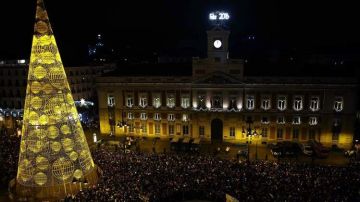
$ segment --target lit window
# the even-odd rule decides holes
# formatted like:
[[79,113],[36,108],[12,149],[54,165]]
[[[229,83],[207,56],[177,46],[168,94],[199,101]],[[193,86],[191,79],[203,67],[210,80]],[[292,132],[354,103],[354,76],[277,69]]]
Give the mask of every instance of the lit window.
[[160,124],[155,124],[155,134],[160,134]]
[[343,98],[341,97],[336,97],[334,103],[334,110],[337,112],[339,112],[343,110]]
[[168,121],[175,121],[175,115],[173,114],[168,114]]
[[140,119],[143,120],[147,120],[147,113],[140,113]]
[[181,132],[181,126],[182,125],[178,124],[176,126],[176,131],[179,135]]
[[287,103],[287,101],[285,96],[279,96],[277,102],[277,108],[282,111],[286,109]]
[[155,113],[154,116],[154,120],[161,120],[161,117],[159,113]]
[[296,96],[295,98],[294,96],[293,105],[293,109],[297,111],[298,111],[302,110],[303,106],[303,104],[302,97],[298,96]]
[[263,124],[269,124],[269,120],[268,117],[262,117],[261,122]]
[[153,105],[155,108],[159,108],[161,106],[161,102],[160,95],[155,95],[153,99]]
[[115,97],[112,95],[108,95],[108,106],[110,107],[114,107],[115,105]]
[[261,108],[265,110],[269,110],[271,106],[270,98],[263,98],[261,102]]
[[186,122],[189,121],[189,118],[187,114],[183,114],[182,117],[182,121]]
[[291,122],[295,125],[297,125],[301,124],[301,120],[300,116],[295,116],[294,118],[293,116],[293,121]]
[[19,60],[17,61],[19,65],[20,64],[25,64],[26,60],[24,59]]
[[139,106],[144,108],[147,107],[148,104],[147,99],[146,97],[140,97],[139,102]]
[[129,107],[133,107],[134,103],[134,98],[129,96],[129,97],[126,98],[126,106]]
[[266,129],[268,128],[262,128],[261,136],[263,137],[267,137],[268,130]]
[[309,125],[317,125],[318,124],[318,120],[317,117],[310,117],[309,120]]
[[247,99],[246,104],[246,108],[249,110],[253,110],[255,107],[255,100],[254,96],[248,95],[246,101]]
[[141,127],[142,133],[147,133],[147,127],[146,123],[142,123],[144,124],[141,124]]
[[189,126],[187,125],[183,125],[183,135],[188,135],[189,133]]
[[199,136],[204,136],[205,134],[205,130],[204,126],[199,126]]
[[134,114],[130,112],[126,115],[129,115],[126,117],[130,120],[134,119]]
[[283,116],[279,116],[277,119],[277,123],[280,124],[285,124],[285,117]]
[[311,111],[315,111],[319,110],[319,103],[320,105],[319,97],[312,97],[310,100],[310,109]]
[[181,107],[184,108],[188,108],[190,105],[190,98],[188,97],[182,97],[181,100]]
[[229,133],[230,137],[235,137],[235,127],[230,127],[230,135]]
[[167,101],[166,106],[167,104],[167,107],[171,108],[175,107],[175,99],[171,94],[168,98],[167,96],[167,100],[165,101]]
[[134,133],[134,126],[131,122],[129,125],[129,131],[130,133]]
[[169,133],[170,135],[174,135],[174,125],[169,125]]

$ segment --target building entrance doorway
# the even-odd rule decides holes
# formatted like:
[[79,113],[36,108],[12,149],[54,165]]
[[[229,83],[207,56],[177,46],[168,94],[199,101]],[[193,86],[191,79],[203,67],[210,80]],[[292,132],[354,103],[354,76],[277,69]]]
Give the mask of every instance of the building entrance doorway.
[[211,141],[214,142],[222,142],[223,138],[223,124],[222,120],[218,119],[213,119],[211,122]]

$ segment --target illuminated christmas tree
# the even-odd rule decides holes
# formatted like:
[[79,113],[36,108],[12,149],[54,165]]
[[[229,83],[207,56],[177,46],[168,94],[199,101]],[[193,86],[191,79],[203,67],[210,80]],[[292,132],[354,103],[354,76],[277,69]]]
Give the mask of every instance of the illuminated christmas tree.
[[66,76],[59,52],[46,10],[44,6],[43,0],[38,0],[37,2],[35,26],[30,60],[23,121],[22,136],[20,148],[18,170],[16,180],[16,192],[20,195],[35,195],[39,198],[62,197],[66,194],[76,192],[76,186],[81,186],[80,182],[88,182],[85,184],[94,184],[97,180],[97,172],[79,118]]

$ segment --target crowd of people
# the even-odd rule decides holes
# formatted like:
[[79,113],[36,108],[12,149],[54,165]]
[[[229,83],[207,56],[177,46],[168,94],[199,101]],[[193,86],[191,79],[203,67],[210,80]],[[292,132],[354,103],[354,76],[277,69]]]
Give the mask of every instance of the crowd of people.
[[178,153],[146,153],[132,152],[125,154],[118,151],[112,151],[101,149],[93,152],[93,157],[104,172],[100,182],[96,186],[82,191],[70,199],[76,201],[181,201],[185,199],[198,199],[214,201],[224,201],[226,193],[242,201],[360,201],[360,170],[358,165],[350,165],[343,167],[313,165],[301,163],[275,162],[265,161],[243,162],[235,160],[223,160],[210,155]]
[[16,175],[18,161],[18,157],[20,141],[20,137],[19,137],[15,134],[10,135],[5,129],[1,127],[0,130],[0,188],[7,188],[8,186],[9,181],[15,177]]
[[[212,155],[202,154],[176,153],[144,153],[132,151],[125,153],[121,150],[111,150],[104,148],[92,150],[92,155],[96,163],[102,170],[101,180],[97,184],[82,190],[76,195],[67,197],[65,201],[179,201],[195,199],[214,201],[224,201],[226,193],[242,201],[360,201],[360,165],[352,164],[343,167],[315,165],[290,162],[256,161],[250,162],[235,160],[224,160]],[[0,138],[0,184],[5,188],[10,180],[16,176],[19,143],[20,139],[15,136]],[[0,131],[2,137],[5,133]]]

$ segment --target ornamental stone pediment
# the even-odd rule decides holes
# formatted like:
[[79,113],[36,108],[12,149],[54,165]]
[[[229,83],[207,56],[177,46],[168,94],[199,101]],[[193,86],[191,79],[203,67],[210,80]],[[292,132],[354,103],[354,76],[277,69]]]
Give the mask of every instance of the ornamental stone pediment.
[[238,84],[242,83],[240,80],[228,74],[221,72],[214,72],[204,77],[194,81],[193,83],[200,84]]

